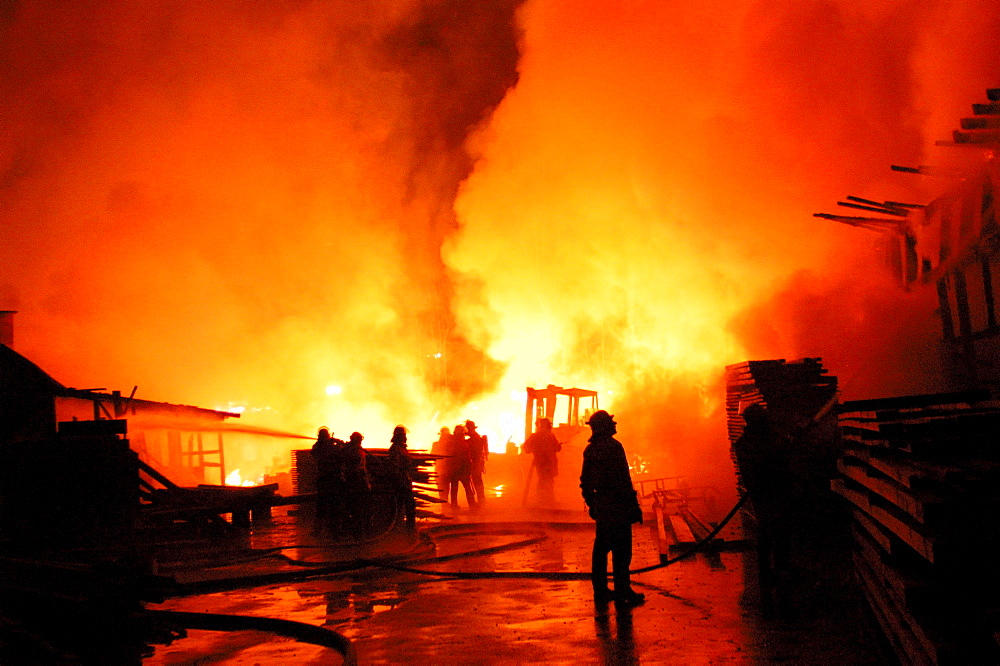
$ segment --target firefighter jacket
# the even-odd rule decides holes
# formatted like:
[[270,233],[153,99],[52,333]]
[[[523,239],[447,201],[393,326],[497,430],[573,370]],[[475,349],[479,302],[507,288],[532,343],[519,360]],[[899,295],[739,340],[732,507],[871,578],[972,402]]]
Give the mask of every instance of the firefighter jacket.
[[584,450],[580,486],[591,518],[600,523],[622,523],[629,524],[642,522],[642,514],[636,493],[632,484],[625,451],[621,443],[609,435],[599,436],[595,435]]
[[557,454],[561,449],[561,444],[551,431],[539,431],[531,434],[525,442],[522,449],[525,454],[534,454],[533,463],[539,476],[543,478],[550,478],[558,475],[558,459]]

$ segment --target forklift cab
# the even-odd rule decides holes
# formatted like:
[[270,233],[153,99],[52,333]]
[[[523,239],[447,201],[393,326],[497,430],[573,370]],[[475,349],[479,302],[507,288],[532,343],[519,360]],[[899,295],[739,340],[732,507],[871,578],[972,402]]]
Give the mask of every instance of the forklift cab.
[[586,423],[592,413],[598,410],[598,391],[575,388],[564,388],[549,384],[546,388],[538,389],[528,387],[525,418],[525,440],[536,430],[538,419],[549,418],[553,425],[553,432],[559,441],[565,443],[584,433],[590,433]]

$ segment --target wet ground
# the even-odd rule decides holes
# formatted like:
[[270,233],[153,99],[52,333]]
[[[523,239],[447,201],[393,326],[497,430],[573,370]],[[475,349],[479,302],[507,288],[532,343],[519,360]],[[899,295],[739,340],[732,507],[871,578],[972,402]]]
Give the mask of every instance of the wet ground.
[[[212,578],[224,581],[287,571],[288,581],[175,598],[148,608],[280,618],[330,628],[351,639],[359,663],[488,664],[530,663],[649,664],[783,663],[806,664],[891,664],[878,649],[863,614],[844,581],[818,579],[804,569],[792,572],[778,596],[761,595],[755,581],[753,554],[741,551],[704,554],[633,576],[635,588],[647,594],[646,604],[632,609],[594,604],[586,576],[594,525],[579,511],[534,512],[496,502],[476,514],[463,509],[444,521],[421,521],[419,537],[397,535],[360,547],[338,545],[311,537],[307,517],[286,509],[276,510],[273,525],[255,528],[250,542],[259,558],[219,568],[176,563],[170,573],[183,583],[209,585]],[[187,637],[158,648],[145,664],[335,664],[343,662],[338,651],[262,632],[190,630]],[[392,554],[420,573],[371,566],[306,580],[307,562],[329,564]],[[655,530],[648,525],[635,527],[633,570],[660,563]],[[539,572],[553,572],[555,579],[539,578]],[[475,577],[456,580],[449,571]],[[281,546],[280,556],[265,549]]]

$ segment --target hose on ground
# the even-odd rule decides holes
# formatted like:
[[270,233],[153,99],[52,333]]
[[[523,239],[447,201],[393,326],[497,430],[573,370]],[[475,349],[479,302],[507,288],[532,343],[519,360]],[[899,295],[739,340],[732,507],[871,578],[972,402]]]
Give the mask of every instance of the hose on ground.
[[[243,577],[210,580],[183,584],[170,596],[189,596],[211,592],[293,582],[330,575],[336,575],[371,567],[385,569],[448,580],[513,579],[529,579],[563,581],[590,580],[591,572],[485,571],[467,571],[449,572],[408,566],[414,564],[426,564],[495,553],[510,549],[524,547],[544,540],[544,535],[493,547],[443,556],[413,559],[396,557],[388,558],[362,558],[336,563],[311,563],[307,561],[295,560],[279,553],[274,554],[294,565],[311,567],[307,570],[294,572],[279,572]],[[636,575],[666,567],[701,552],[731,520],[748,499],[746,494],[732,508],[710,533],[680,554],[656,564],[630,571]],[[438,526],[434,531],[451,532],[464,531],[469,534],[491,533],[478,526],[490,524],[467,524]]]
[[[450,580],[458,579],[467,580],[492,579],[536,579],[561,581],[590,580],[591,572],[534,572],[518,571],[504,572],[488,571],[468,572],[447,572],[416,568],[393,562],[374,560],[368,560],[369,565],[418,575],[435,576]],[[691,556],[704,549],[736,514],[746,501],[748,496],[743,496],[732,508],[720,523],[705,537],[677,556],[663,561],[657,564],[629,571],[632,575],[645,573],[668,566]],[[426,561],[435,561],[435,557]]]
[[327,628],[300,622],[274,618],[208,613],[198,613],[163,610],[148,611],[154,619],[160,619],[181,626],[186,629],[195,629],[215,631],[262,631],[289,637],[301,642],[317,645],[334,649],[344,657],[344,664],[353,666],[358,664],[354,648],[349,639],[337,632]]

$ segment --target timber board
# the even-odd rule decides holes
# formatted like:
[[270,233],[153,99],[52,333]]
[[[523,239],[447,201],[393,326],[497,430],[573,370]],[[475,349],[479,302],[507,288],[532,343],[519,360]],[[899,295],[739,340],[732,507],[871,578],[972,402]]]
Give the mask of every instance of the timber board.
[[915,551],[931,563],[935,563],[935,541],[927,535],[922,533],[913,525],[907,523],[905,519],[894,514],[888,507],[870,503],[868,513],[874,520],[885,527]]
[[907,603],[904,596],[895,586],[894,573],[879,562],[870,560],[861,552],[854,552],[853,557],[855,567],[867,573],[872,584],[877,586],[879,592],[890,608],[892,613],[901,623],[906,625],[922,650],[934,660],[939,661],[946,656],[953,658],[961,652],[954,637],[948,632],[935,627],[927,618],[920,618]]
[[936,655],[928,654],[905,617],[900,615],[873,573],[858,554],[853,554],[853,561],[865,595],[882,626],[885,634],[893,644],[897,654],[903,655],[916,665],[939,664]]
[[915,617],[928,616],[945,607],[944,600],[947,595],[943,594],[941,585],[932,581],[926,573],[922,574],[913,573],[910,566],[900,562],[901,558],[893,558],[866,530],[852,524],[852,533],[855,539],[856,551],[862,555],[887,583],[899,605]]
[[872,411],[892,409],[914,409],[924,407],[948,405],[970,405],[990,400],[990,391],[980,390],[938,394],[928,394],[850,401],[842,403],[840,412],[863,411]]
[[918,497],[918,491],[914,491],[891,479],[873,476],[866,467],[849,465],[842,459],[837,462],[838,471],[846,477],[858,483],[908,514],[922,523],[930,522],[925,519],[928,512],[927,507],[935,502],[936,498],[928,497],[925,493]]
[[908,545],[915,551],[930,562],[934,563],[934,552],[933,541],[887,509],[871,502],[871,495],[864,489],[851,488],[848,480],[840,478],[831,479],[831,489],[844,497],[887,531]]
[[868,513],[870,508],[868,493],[860,492],[847,486],[844,479],[838,478],[833,478],[830,483],[833,491],[843,496],[854,505],[866,513]]
[[880,526],[861,510],[855,508],[851,510],[854,517],[855,527],[864,531],[864,533],[880,546],[885,553],[889,556],[893,556],[892,538]]

